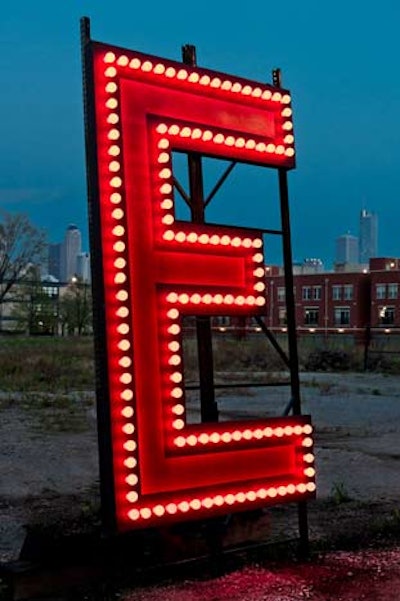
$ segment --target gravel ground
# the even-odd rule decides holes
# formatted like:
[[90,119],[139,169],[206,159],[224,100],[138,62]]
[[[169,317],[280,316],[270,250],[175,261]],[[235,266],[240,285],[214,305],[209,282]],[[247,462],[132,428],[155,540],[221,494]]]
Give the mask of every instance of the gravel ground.
[[[326,549],[338,539],[359,537],[378,516],[399,526],[400,392],[400,377],[375,374],[308,374],[301,375],[303,413],[311,413],[316,432],[316,452],[318,501],[309,503],[310,531],[312,541],[323,541]],[[97,437],[93,397],[89,394],[76,395],[72,402],[54,404],[49,396],[35,408],[35,397],[20,399],[3,394],[0,399],[0,562],[18,558],[29,525],[75,518],[91,511],[98,501]],[[125,594],[125,600],[221,601],[225,600],[268,601],[351,599],[385,599],[389,573],[394,600],[400,599],[400,552],[396,547],[378,554],[368,551],[361,554],[329,553],[309,564],[271,570],[261,566],[232,574],[204,583],[187,583],[155,590],[144,589]],[[288,401],[286,388],[244,389],[232,395],[225,394],[218,399],[222,418],[280,415]],[[248,538],[265,537],[265,533],[272,533],[282,540],[297,535],[296,508],[292,506],[279,506],[265,513],[262,519],[246,525]],[[198,414],[194,401],[188,401],[192,420],[196,421]],[[362,592],[361,581],[376,589]]]
[[300,601],[304,600],[315,601],[396,601],[400,598],[400,550],[397,548],[380,552],[368,551],[358,554],[347,552],[332,553],[311,563],[298,565],[265,567],[259,566],[245,569],[225,575],[219,578],[202,582],[185,582],[181,584],[143,589],[125,592],[122,596],[122,601]]

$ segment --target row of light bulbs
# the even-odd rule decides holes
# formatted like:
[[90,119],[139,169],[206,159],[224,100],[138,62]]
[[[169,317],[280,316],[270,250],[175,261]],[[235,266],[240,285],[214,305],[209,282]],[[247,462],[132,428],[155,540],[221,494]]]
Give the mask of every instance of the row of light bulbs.
[[138,462],[135,453],[137,449],[137,444],[135,427],[133,422],[135,413],[132,404],[134,398],[131,370],[132,360],[130,356],[131,344],[129,339],[130,327],[127,321],[129,314],[129,293],[126,286],[127,280],[127,263],[124,255],[126,250],[124,221],[125,215],[124,211],[121,207],[122,199],[123,180],[120,175],[121,165],[119,158],[121,154],[119,123],[119,116],[115,111],[119,105],[116,95],[118,88],[116,81],[109,81],[106,86],[107,97],[105,105],[107,111],[106,122],[109,126],[107,136],[108,144],[105,150],[108,157],[109,184],[109,209],[111,218],[115,225],[110,229],[114,240],[112,245],[114,274],[113,279],[116,288],[115,299],[117,303],[117,308],[115,312],[116,324],[116,332],[119,336],[117,347],[122,354],[118,362],[121,369],[119,380],[123,387],[118,399],[123,403],[120,413],[124,421],[120,428],[123,435],[124,468],[129,472],[125,477],[126,486],[130,489],[126,494],[126,500],[130,503],[137,503],[139,496],[136,489],[139,483],[138,472]]
[[[235,136],[229,133],[196,127],[190,127],[186,125],[160,123],[156,128],[157,133],[177,138],[197,140],[216,145],[224,145],[228,147],[240,149],[245,149],[254,155],[257,160],[256,153],[262,153],[284,155],[288,157],[293,157],[295,153],[294,147],[284,147],[294,143],[294,137],[291,132],[293,129],[293,124],[291,120],[286,120],[281,125],[284,135],[283,140],[284,144],[280,144],[269,143],[249,137],[240,136]],[[166,152],[161,152],[158,158],[158,162],[162,164]],[[287,111],[292,109],[283,109],[282,115],[288,117]]]
[[183,375],[181,365],[181,354],[180,335],[181,331],[180,320],[180,311],[175,307],[167,309],[167,320],[165,328],[165,337],[167,341],[167,347],[169,352],[167,354],[167,366],[164,367],[169,370],[169,388],[167,392],[169,396],[171,403],[167,403],[166,407],[170,407],[170,411],[168,415],[169,428],[176,430],[180,430],[184,428],[185,424],[184,392],[182,387]]
[[284,497],[299,494],[311,493],[315,491],[316,487],[314,482],[306,482],[308,483],[292,484],[283,486],[264,488],[260,488],[256,490],[240,491],[236,493],[220,494],[213,496],[208,496],[202,499],[196,498],[189,500],[183,500],[177,503],[172,502],[164,504],[158,504],[152,507],[145,507],[132,509],[128,513],[128,518],[133,521],[141,520],[147,520],[151,518],[158,518],[167,515],[173,516],[180,513],[196,512],[202,509],[208,509],[222,507],[225,505],[231,506],[237,504],[250,503],[260,500],[273,499],[277,497]]
[[152,74],[164,77],[170,80],[185,81],[193,85],[198,85],[205,88],[219,89],[223,91],[265,101],[278,102],[284,105],[290,105],[291,99],[289,94],[281,92],[257,85],[244,84],[230,79],[226,79],[222,76],[216,75],[212,76],[201,72],[193,68],[177,67],[169,66],[160,61],[154,62],[148,59],[143,60],[137,57],[131,59],[127,56],[122,54],[118,56],[113,52],[107,52],[104,56],[103,62],[111,66],[106,67],[105,73],[106,77],[114,78],[117,74],[117,69],[114,65],[120,67],[127,68],[147,74]]
[[[203,433],[196,435],[192,434],[188,436],[178,436],[174,441],[178,447],[191,446],[195,446],[198,444],[206,445],[211,443],[216,444],[255,440],[261,440],[265,438],[276,438],[289,437],[294,435],[298,436],[304,434],[308,435],[312,433],[312,429],[311,425],[307,424],[304,426],[298,425],[273,428],[269,427],[252,429],[246,428],[243,430],[235,429],[231,431]],[[302,442],[302,446],[310,448],[313,444],[312,438],[307,436]]]

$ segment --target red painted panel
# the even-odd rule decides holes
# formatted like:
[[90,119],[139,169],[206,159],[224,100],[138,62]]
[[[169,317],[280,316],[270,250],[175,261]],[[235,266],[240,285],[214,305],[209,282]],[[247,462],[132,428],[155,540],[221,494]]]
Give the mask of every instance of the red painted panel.
[[118,527],[124,529],[230,511],[274,501],[309,496],[315,491],[311,433],[313,429],[305,417],[200,425],[187,425],[182,364],[181,317],[186,314],[212,314],[255,315],[265,311],[263,240],[260,231],[179,222],[175,219],[172,165],[172,151],[192,151],[207,155],[273,167],[294,167],[294,153],[289,92],[258,83],[94,43],[95,88],[102,240],[114,467]]

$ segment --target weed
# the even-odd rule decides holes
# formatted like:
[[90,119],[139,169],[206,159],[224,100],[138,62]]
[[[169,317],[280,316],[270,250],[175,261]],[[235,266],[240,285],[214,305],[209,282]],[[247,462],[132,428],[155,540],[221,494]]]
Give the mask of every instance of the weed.
[[331,490],[331,496],[333,501],[335,505],[340,505],[347,502],[351,501],[352,499],[347,490],[343,482],[333,482]]
[[323,395],[327,395],[331,394],[334,390],[336,385],[333,381],[322,381],[318,380],[314,377],[308,381],[306,380],[301,383],[303,387],[315,388]]
[[28,414],[32,429],[32,431],[41,432],[82,432],[88,430],[90,426],[88,418],[88,411],[94,404],[94,398],[93,394],[77,393],[61,394],[45,393],[26,392],[19,394],[14,394],[12,398],[12,404],[22,409]]

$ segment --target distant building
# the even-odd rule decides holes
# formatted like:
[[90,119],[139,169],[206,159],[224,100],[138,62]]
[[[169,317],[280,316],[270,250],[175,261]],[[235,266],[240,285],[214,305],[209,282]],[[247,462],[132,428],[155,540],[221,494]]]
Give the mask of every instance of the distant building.
[[347,264],[354,265],[358,264],[359,260],[359,242],[357,237],[348,233],[338,237],[336,240],[336,250],[335,263],[340,265]]
[[[351,334],[355,336],[364,336],[366,326],[370,327],[372,331],[385,334],[400,333],[400,258],[386,257],[377,257],[371,259],[366,270],[352,269],[332,272],[300,274],[294,275],[294,287],[297,334]],[[266,313],[265,323],[273,331],[282,332],[286,331],[286,297],[285,280],[282,273],[270,273],[266,270],[266,285],[269,304]]]
[[360,244],[359,263],[368,264],[369,260],[377,256],[378,252],[378,219],[376,214],[368,211],[366,209],[362,209],[360,213]]
[[77,258],[80,253],[81,255],[81,233],[76,225],[71,224],[67,228],[63,244],[62,252],[61,271],[62,281],[66,282],[70,281],[73,276],[77,275]]
[[89,283],[91,279],[90,274],[91,276],[90,269],[90,253],[84,252],[77,255],[77,265],[76,274],[84,283]]
[[317,258],[305,258],[302,263],[297,263],[293,265],[293,274],[319,273],[324,271],[324,265],[321,259]]
[[48,249],[48,264],[47,273],[54,277],[58,280],[61,280],[61,274],[62,252],[62,243],[56,243],[54,244],[49,244]]

